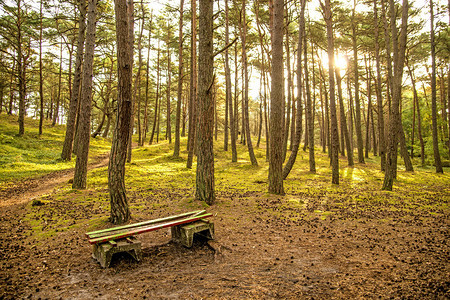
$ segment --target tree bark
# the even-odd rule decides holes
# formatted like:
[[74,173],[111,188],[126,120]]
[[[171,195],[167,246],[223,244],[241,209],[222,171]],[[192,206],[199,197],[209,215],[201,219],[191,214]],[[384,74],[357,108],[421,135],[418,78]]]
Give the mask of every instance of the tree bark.
[[[230,135],[232,155],[232,162],[237,162],[236,133],[236,128],[235,117],[233,109],[232,88],[231,79],[231,75],[229,63],[229,54],[228,47],[225,51],[225,68],[226,90],[226,95],[228,106],[230,130]],[[228,0],[225,0],[225,15],[226,20],[225,29],[225,44],[228,45],[229,43],[229,13]],[[225,143],[229,144],[228,143],[227,138]]]
[[304,55],[305,61],[304,66],[305,74],[306,96],[306,108],[308,124],[307,130],[308,132],[309,159],[310,172],[314,173],[316,172],[315,163],[314,144],[315,146],[314,139],[314,125],[313,106],[309,81],[308,65],[307,58],[307,48],[306,35],[304,35]]
[[352,15],[352,36],[354,67],[354,72],[355,96],[354,94],[356,117],[355,121],[356,123],[357,149],[358,149],[358,163],[365,163],[364,158],[363,140],[362,136],[361,123],[361,108],[359,94],[359,83],[358,60],[358,54],[357,35],[357,31],[356,27],[358,24],[355,18],[356,0],[354,0],[354,5]]
[[[44,105],[43,84],[43,69],[42,52],[43,30],[43,0],[40,0],[40,17],[39,38],[39,85],[40,107],[39,129],[39,134],[40,136],[43,132],[43,128],[44,110]],[[2,88],[2,93],[1,102],[3,102],[3,90]],[[2,103],[0,103],[0,114],[2,107]]]
[[284,0],[273,0],[273,27],[271,28],[272,34],[272,73],[271,90],[270,113],[270,147],[269,170],[269,193],[284,195],[283,180],[283,135],[279,133],[283,132],[283,120],[282,116],[283,112],[283,92],[284,88],[283,71],[283,36]]
[[171,130],[171,78],[171,54],[170,47],[171,33],[171,29],[169,23],[167,25],[168,32],[167,33],[167,39],[166,43],[167,47],[167,69],[166,102],[166,127],[165,138],[169,140],[170,145],[172,141]]
[[251,137],[249,115],[249,86],[247,54],[247,48],[246,44],[247,36],[247,29],[246,10],[245,6],[246,4],[246,0],[243,0],[241,13],[242,13],[241,35],[242,45],[242,54],[244,77],[244,91],[243,104],[242,106],[244,114],[243,115],[244,123],[243,131],[245,131],[245,135],[251,164],[255,166],[258,165],[254,152]]
[[90,139],[90,125],[92,101],[92,83],[95,42],[96,24],[97,0],[89,0],[87,14],[86,45],[86,49],[84,59],[81,97],[80,104],[83,109],[80,112],[78,129],[79,141],[77,157],[72,188],[77,189],[85,189],[87,180],[87,168]]
[[195,147],[197,118],[196,116],[197,96],[197,32],[197,27],[196,23],[197,17],[197,8],[196,4],[197,0],[191,0],[191,13],[192,17],[191,22],[191,49],[190,68],[191,72],[190,77],[190,87],[189,110],[189,118],[188,141],[187,148],[188,152],[187,163],[187,168],[192,168],[193,159]]
[[158,120],[159,103],[159,99],[160,79],[160,40],[158,40],[157,59],[157,60],[156,89],[155,106],[154,113],[154,117],[152,130],[149,142],[150,146],[153,142]]
[[431,28],[430,33],[431,53],[432,67],[431,82],[432,98],[431,96],[432,119],[432,131],[433,145],[434,161],[436,173],[443,173],[443,169],[440,156],[439,149],[438,129],[437,118],[437,108],[436,101],[437,103],[436,86],[436,61],[435,44],[434,21],[433,2],[434,1],[430,0],[430,18]]
[[83,57],[86,25],[86,0],[79,0],[79,6],[80,14],[78,26],[77,50],[76,57],[75,68],[72,91],[69,106],[69,110],[67,116],[66,133],[61,156],[62,160],[69,161],[71,160],[72,153],[73,149],[73,145],[75,134],[75,128],[78,109],[79,96],[80,86],[81,86],[82,64]]
[[144,127],[143,137],[141,142],[141,146],[144,145],[147,136],[148,126],[148,121],[149,115],[148,117],[149,96],[149,88],[150,78],[149,80],[150,72],[150,58],[151,40],[152,26],[153,14],[153,10],[150,15],[149,29],[148,42],[147,56],[146,69],[146,80],[145,95],[144,110],[144,114],[143,129]]
[[180,133],[181,111],[182,98],[183,78],[183,17],[184,9],[183,11],[184,4],[184,0],[180,0],[180,13],[179,28],[178,63],[178,76],[177,99],[176,113],[175,134],[175,139],[174,152],[173,157],[178,158],[180,149]]
[[331,156],[332,178],[332,184],[339,184],[339,162],[338,158],[339,152],[339,143],[338,128],[336,112],[335,93],[334,66],[334,50],[333,27],[332,14],[331,9],[331,5],[330,0],[325,0],[325,6],[321,3],[327,27],[327,41],[328,63],[329,80],[330,102],[330,109],[331,131]]
[[339,68],[336,68],[335,71],[338,90],[338,94],[340,113],[340,118],[342,125],[343,132],[340,134],[344,136],[347,153],[348,166],[352,166],[354,165],[353,156],[353,150],[351,146],[350,138],[345,114],[345,110],[342,93],[342,85],[341,83],[342,81]]
[[382,171],[385,171],[386,155],[385,137],[385,133],[384,124],[385,126],[384,115],[383,102],[382,95],[381,62],[380,55],[379,38],[379,34],[377,0],[374,0],[374,18],[375,22],[374,26],[375,38],[375,53],[377,74],[376,91],[377,104],[378,118],[378,130],[379,142],[378,144],[379,148],[380,162]]
[[406,45],[408,10],[408,0],[403,0],[402,9],[402,15],[401,32],[399,40],[398,42],[397,39],[398,30],[395,21],[396,19],[394,1],[393,0],[389,0],[390,8],[391,23],[392,39],[394,68],[392,103],[391,112],[389,120],[389,129],[388,138],[386,167],[385,176],[382,188],[384,190],[392,190],[393,182],[396,176],[397,164],[397,154],[398,142],[401,126],[400,112],[399,109],[401,98],[402,86],[401,88]]
[[[282,175],[283,179],[286,179],[292,169],[297,157],[298,151],[300,144],[302,133],[302,111],[303,109],[301,100],[302,96],[302,87],[303,89],[302,80],[302,72],[301,61],[302,55],[303,43],[305,32],[305,20],[304,16],[306,0],[301,0],[301,7],[299,25],[299,32],[297,54],[298,52],[297,61],[297,109],[296,116],[297,114],[296,123],[296,134],[293,145],[291,153],[282,171]],[[279,85],[275,87],[272,82],[271,99],[273,96],[273,88],[280,88]],[[270,134],[272,139],[272,125],[270,125]],[[283,87],[281,87],[281,98],[283,99],[283,95],[282,93]],[[272,61],[272,68],[274,68],[273,63]],[[272,74],[275,70],[272,69]],[[306,56],[305,58],[305,64],[306,62]],[[270,103],[272,104],[272,98]],[[271,114],[272,117],[272,111]]]
[[292,79],[291,71],[290,52],[290,42],[288,26],[289,22],[288,17],[289,19],[289,13],[285,9],[285,14],[287,21],[287,25],[285,26],[286,34],[285,42],[286,56],[287,81],[287,99],[286,118],[284,128],[284,134],[283,157],[283,161],[285,161],[288,147],[289,134],[290,130],[291,122],[291,100],[292,102],[291,88],[293,84]]
[[215,200],[214,171],[213,137],[214,115],[213,91],[214,79],[213,71],[214,71],[213,61],[214,57],[213,48],[213,0],[200,0],[199,5],[199,43],[198,86],[199,90],[198,105],[198,111],[199,115],[198,122],[197,142],[198,148],[196,179],[196,189],[195,196],[197,200],[204,201],[209,205],[213,204]]
[[62,40],[61,38],[60,47],[60,63],[59,67],[58,84],[58,91],[56,100],[56,104],[55,106],[53,115],[52,126],[55,126],[58,120],[60,107],[61,98],[62,80],[62,65],[63,57],[62,44]]
[[127,0],[115,0],[116,28],[117,51],[118,87],[117,116],[110,156],[108,172],[108,183],[110,195],[110,222],[117,224],[123,223],[128,221],[130,217],[130,213],[127,200],[124,177],[125,177],[125,166],[127,151],[127,147],[130,135],[132,107],[132,85],[131,62],[132,50],[129,37],[129,27],[131,26],[127,11],[128,9]]
[[[127,10],[129,21],[128,31],[128,35],[130,46],[130,68],[129,72],[131,73],[131,78],[133,78],[133,66],[134,62],[133,58],[134,52],[134,0],[127,0]],[[132,101],[132,107],[131,114],[130,129],[129,134],[130,136],[128,141],[127,150],[127,163],[131,162],[132,154],[132,139],[134,124],[135,111],[136,101],[136,93],[133,91],[131,97]],[[137,81],[137,77],[140,75],[136,75],[135,84],[136,87]]]

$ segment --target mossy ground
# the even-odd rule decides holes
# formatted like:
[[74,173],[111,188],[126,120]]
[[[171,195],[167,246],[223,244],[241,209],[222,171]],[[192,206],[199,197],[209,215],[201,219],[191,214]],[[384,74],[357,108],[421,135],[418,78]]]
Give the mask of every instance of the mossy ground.
[[[37,119],[25,118],[25,134],[22,136],[18,136],[18,125],[17,116],[12,115],[0,114],[0,189],[15,180],[20,180],[31,177],[41,175],[60,170],[72,168],[75,164],[75,159],[69,162],[65,162],[60,159],[65,133],[65,126],[58,125],[52,126],[50,121],[45,121],[43,127],[43,134],[39,135],[38,127],[39,123]],[[101,138],[91,139],[90,156],[91,158],[95,157],[109,149],[110,145],[109,141]]]
[[[107,184],[107,166],[94,169],[88,173],[88,189],[81,191],[72,190],[69,182],[59,185],[51,192],[37,198],[43,205],[6,206],[8,213],[1,217],[1,230],[8,233],[1,245],[3,261],[0,265],[0,274],[6,284],[4,296],[64,298],[76,297],[181,298],[299,298],[398,297],[428,298],[449,296],[448,265],[449,246],[448,231],[449,222],[450,178],[447,168],[444,174],[435,174],[432,168],[417,168],[413,174],[400,169],[392,192],[380,191],[383,177],[377,156],[351,168],[347,167],[345,157],[340,159],[340,185],[332,185],[328,156],[316,150],[317,173],[308,172],[308,153],[300,151],[296,164],[285,182],[285,197],[267,194],[268,164],[265,160],[265,148],[255,149],[259,166],[251,166],[245,145],[238,145],[239,161],[231,163],[231,152],[222,151],[223,140],[215,142],[215,177],[217,200],[211,207],[194,199],[195,163],[192,169],[186,169],[186,139],[182,138],[181,158],[172,158],[173,145],[166,141],[134,149],[131,163],[127,164],[126,179],[127,194],[133,222],[151,219],[203,208],[214,213],[217,242],[221,251],[212,252],[207,246],[198,244],[191,250],[172,244],[166,230],[140,236],[144,249],[144,259],[139,265],[125,258],[115,262],[112,268],[103,271],[90,257],[90,248],[84,237],[85,232],[108,227],[109,199]],[[92,154],[107,150],[107,143],[102,142]],[[18,171],[6,181],[27,175]],[[56,143],[48,148],[57,156]],[[33,262],[25,268],[30,257]],[[55,160],[51,165],[61,164]]]

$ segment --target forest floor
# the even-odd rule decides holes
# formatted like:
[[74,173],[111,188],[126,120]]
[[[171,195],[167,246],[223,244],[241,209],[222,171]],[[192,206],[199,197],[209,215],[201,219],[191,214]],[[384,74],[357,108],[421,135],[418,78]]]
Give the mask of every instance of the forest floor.
[[85,232],[112,226],[108,222],[109,206],[107,183],[107,156],[93,162],[88,177],[88,190],[72,191],[70,181],[73,170],[58,171],[43,176],[11,181],[0,193],[0,299],[241,299],[312,299],[387,298],[450,299],[450,234],[449,230],[450,170],[446,168],[444,175],[437,175],[430,169],[417,169],[413,174],[400,170],[393,192],[380,191],[383,175],[374,159],[347,169],[345,158],[341,158],[341,181],[339,186],[332,185],[327,156],[317,151],[317,174],[307,172],[307,153],[299,154],[297,165],[285,182],[286,196],[267,195],[267,164],[263,159],[264,149],[256,149],[260,166],[252,167],[246,159],[245,148],[241,146],[239,163],[230,163],[230,154],[219,150],[216,156],[216,180],[217,202],[210,207],[193,199],[195,170],[186,169],[184,159],[171,158],[171,144],[144,146],[133,151],[133,162],[127,165],[126,183],[133,223],[202,208],[214,214],[216,240],[210,244],[198,240],[190,250],[172,242],[168,230],[160,230],[138,236],[143,248],[143,259],[139,264],[126,255],[116,255],[110,268],[104,269],[92,258],[91,247],[85,237]]

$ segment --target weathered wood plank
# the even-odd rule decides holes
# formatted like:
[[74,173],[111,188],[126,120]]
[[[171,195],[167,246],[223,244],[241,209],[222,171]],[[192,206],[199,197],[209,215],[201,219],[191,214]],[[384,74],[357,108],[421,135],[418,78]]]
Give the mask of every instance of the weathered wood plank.
[[113,231],[116,234],[121,231],[124,232],[130,230],[130,229],[144,226],[168,221],[182,218],[190,216],[195,216],[203,214],[207,211],[203,210],[197,210],[199,211],[194,211],[173,216],[157,219],[142,222],[138,223],[121,226],[114,227],[96,231],[86,233],[87,237],[91,239],[111,235]]
[[115,240],[124,238],[147,232],[154,231],[159,229],[166,228],[178,225],[189,223],[206,218],[213,216],[210,212],[205,214],[195,215],[195,217],[177,218],[172,218],[167,222],[159,224],[147,223],[151,221],[139,223],[138,224],[146,223],[148,224],[139,226],[140,227],[132,226],[127,228],[119,227],[119,229],[115,228],[110,228],[114,230],[109,230],[109,235],[105,235],[94,237],[90,237],[89,242],[90,244],[94,244],[107,242],[111,240]]

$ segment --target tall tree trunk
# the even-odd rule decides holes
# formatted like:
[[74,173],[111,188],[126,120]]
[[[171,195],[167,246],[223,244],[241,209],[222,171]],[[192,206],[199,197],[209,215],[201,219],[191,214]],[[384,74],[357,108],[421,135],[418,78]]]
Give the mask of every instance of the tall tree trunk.
[[353,47],[354,73],[354,81],[355,91],[354,98],[355,102],[356,120],[355,118],[356,126],[357,145],[358,153],[358,163],[365,163],[364,158],[363,140],[362,136],[361,123],[361,108],[359,94],[359,83],[358,60],[358,56],[357,33],[357,29],[358,23],[355,19],[356,0],[354,0],[354,5],[352,15],[352,43]]
[[105,111],[103,111],[102,116],[102,118],[96,129],[92,134],[91,136],[92,138],[96,138],[100,133],[102,130],[104,123],[106,119],[106,108],[105,106]]
[[154,113],[154,117],[152,130],[149,142],[150,146],[153,142],[158,120],[159,104],[159,98],[160,78],[160,40],[158,40],[157,59],[157,60],[156,89],[155,106]]
[[131,59],[132,53],[132,48],[130,44],[129,33],[130,22],[127,11],[128,7],[127,0],[115,0],[116,27],[117,47],[118,89],[117,112],[116,126],[115,126],[110,156],[108,172],[108,184],[110,195],[110,222],[117,224],[124,223],[130,219],[130,213],[126,193],[124,177],[125,177],[125,165],[128,145],[130,134],[132,107],[132,78],[131,74],[132,64]]
[[371,66],[367,64],[367,57],[368,56],[364,55],[365,64],[367,80],[367,100],[368,100],[366,124],[366,139],[365,154],[365,158],[369,158],[369,154],[371,146],[370,141],[370,130],[372,126],[374,125],[370,123],[370,113],[372,109],[372,93],[371,84],[372,84],[369,70]]
[[25,107],[25,101],[26,71],[26,63],[24,57],[23,51],[24,51],[22,43],[23,43],[23,30],[22,26],[23,24],[23,20],[22,5],[20,0],[18,0],[17,3],[17,46],[17,66],[19,98],[19,112],[18,116],[19,130],[18,135],[23,136],[25,131],[24,129]]
[[197,8],[196,4],[197,0],[191,0],[191,46],[190,71],[191,71],[190,78],[190,87],[189,110],[189,118],[188,141],[187,148],[188,152],[187,163],[187,168],[192,168],[193,159],[195,147],[196,139],[196,134],[197,116],[196,112],[197,100],[197,38],[197,27],[196,23],[197,17]]
[[284,0],[273,0],[273,27],[271,27],[272,45],[272,73],[271,90],[270,113],[270,147],[269,170],[269,185],[268,189],[269,193],[277,194],[281,195],[284,194],[283,181],[283,135],[279,133],[283,132],[283,107],[282,103],[284,98],[283,95],[284,86],[283,71],[283,52]]
[[[143,136],[142,132],[141,119],[141,78],[142,64],[143,66],[142,57],[142,41],[145,19],[145,14],[143,0],[141,0],[141,4],[140,6],[142,15],[141,22],[141,26],[138,41],[138,71],[135,79],[134,96],[137,102],[137,115],[138,137],[138,144],[139,146],[143,144],[142,138]],[[137,92],[137,98],[136,95],[136,90]]]
[[86,50],[84,55],[84,59],[81,96],[80,105],[84,108],[80,111],[78,128],[79,142],[74,176],[72,188],[76,189],[85,189],[87,180],[87,169],[89,149],[90,139],[90,125],[93,89],[92,84],[95,42],[96,24],[97,0],[89,0],[87,14],[86,45]]
[[395,22],[396,18],[394,2],[393,0],[389,0],[390,8],[393,53],[394,67],[392,103],[391,112],[389,119],[389,128],[386,167],[385,176],[382,189],[391,191],[396,174],[397,166],[397,153],[399,134],[400,136],[401,121],[399,108],[401,99],[402,86],[401,88],[406,45],[408,10],[408,0],[403,0],[402,9],[402,14],[401,33],[398,42],[397,38],[398,30]]
[[314,124],[313,109],[313,105],[311,97],[311,93],[309,81],[308,65],[307,54],[307,46],[306,35],[304,35],[304,55],[305,61],[304,66],[305,74],[306,96],[306,102],[307,122],[308,126],[307,128],[308,134],[309,156],[309,160],[310,172],[316,173],[315,163],[314,144],[315,146],[314,139]]
[[[325,115],[324,95],[323,81],[322,79],[319,83],[320,98],[321,106],[321,118],[322,128],[321,133],[322,153],[326,153],[327,140],[326,136],[327,136],[326,124]],[[321,73],[322,69],[320,65],[319,67],[319,71],[321,75]]]
[[[449,158],[450,156],[450,69],[449,67],[447,74],[447,109],[449,123],[448,126],[449,133],[448,131],[448,139],[447,143],[449,154]],[[449,6],[448,5],[450,11],[450,4]],[[450,19],[450,15],[449,13],[449,17]],[[449,23],[450,25],[450,22]]]
[[353,156],[353,150],[351,146],[350,138],[345,113],[345,109],[343,100],[342,89],[342,79],[340,75],[340,70],[336,67],[335,71],[338,90],[338,94],[340,113],[340,119],[342,123],[342,127],[343,131],[340,134],[344,136],[347,153],[348,166],[352,166],[354,165]]
[[[286,32],[285,46],[286,52],[286,58],[287,80],[287,99],[286,118],[284,128],[284,136],[283,157],[283,161],[285,160],[288,147],[289,134],[291,123],[290,124],[291,118],[291,103],[292,99],[291,88],[293,86],[292,79],[291,71],[290,52],[290,42],[288,26],[286,24],[285,28]],[[285,15],[288,20],[289,16],[286,9]],[[289,20],[286,21],[289,23]]]
[[331,156],[332,178],[332,184],[339,184],[339,162],[338,158],[339,150],[339,141],[337,119],[336,111],[335,94],[334,66],[334,50],[333,27],[332,14],[331,9],[331,5],[330,0],[325,0],[325,6],[320,2],[325,15],[325,19],[327,27],[327,41],[328,63],[329,76],[330,104],[331,133]]
[[178,76],[177,99],[176,114],[175,135],[175,139],[174,152],[173,157],[178,158],[180,149],[180,133],[181,111],[182,98],[183,78],[183,19],[184,9],[183,11],[184,4],[184,0],[180,0],[180,13],[179,28],[178,63]]
[[[233,110],[233,106],[231,76],[230,68],[229,63],[229,53],[228,48],[225,51],[225,63],[226,95],[229,111],[230,134],[232,155],[232,162],[237,162],[237,154],[236,141],[237,137],[236,132],[236,128],[235,115]],[[225,19],[226,17],[225,24],[225,41],[226,47],[229,43],[229,13],[228,0],[225,0]],[[229,143],[226,141],[227,145]]]
[[[299,33],[297,53],[298,53],[297,60],[297,107],[296,130],[296,134],[293,145],[291,153],[288,160],[285,165],[282,171],[282,178],[286,179],[290,172],[296,160],[301,139],[302,133],[302,111],[303,109],[301,100],[302,96],[302,75],[301,60],[302,56],[301,54],[303,47],[303,37],[305,34],[305,20],[304,16],[306,0],[302,0],[301,3],[300,19],[299,24]],[[271,98],[275,95],[281,97],[283,100],[283,86],[275,85],[273,83],[273,78],[272,76]],[[274,67],[273,62],[275,61],[272,57],[272,74],[276,74],[278,76],[283,77],[283,74],[279,75]],[[276,134],[272,132],[272,110],[271,112],[270,139]],[[273,91],[274,88],[280,88],[282,91]],[[271,145],[270,150],[277,145]],[[282,48],[279,55],[282,57]],[[273,99],[271,99],[271,110],[272,106]],[[305,65],[307,60],[305,56]],[[282,95],[278,95],[279,92]],[[280,113],[283,113],[282,109]],[[281,137],[275,137],[278,139]],[[273,41],[272,42],[272,48],[273,46]]]
[[[39,85],[40,107],[39,129],[39,134],[40,136],[43,132],[43,128],[44,110],[44,105],[43,84],[43,68],[42,53],[43,31],[43,0],[40,0],[40,17],[39,38]],[[3,103],[3,92],[2,94],[1,100]],[[2,108],[1,109],[2,103],[0,105],[0,113]],[[71,71],[70,69],[69,72]]]
[[264,120],[265,129],[266,143],[266,161],[269,161],[269,148],[270,150],[269,144],[270,140],[269,133],[268,122],[267,95],[266,64],[265,57],[265,53],[263,36],[261,27],[259,14],[260,8],[260,0],[256,0],[256,20],[261,52],[261,63],[263,87],[263,98]]
[[169,24],[167,24],[168,31],[166,45],[167,43],[167,71],[166,100],[166,127],[165,138],[169,140],[170,145],[172,141],[171,132],[171,80],[171,53],[170,49],[171,31]]
[[62,160],[70,161],[71,159],[75,134],[75,128],[77,116],[79,100],[79,93],[81,84],[82,74],[82,62],[83,58],[86,24],[86,0],[79,0],[79,8],[80,14],[78,26],[77,48],[76,57],[75,68],[72,91],[69,106],[67,117],[66,130],[65,138],[61,155]]
[[55,126],[58,120],[60,107],[61,98],[62,80],[62,64],[63,58],[62,43],[62,39],[61,37],[60,48],[60,63],[59,67],[58,84],[58,91],[56,100],[56,104],[54,110],[53,118],[52,122],[52,126]]
[[[133,57],[134,53],[134,0],[127,0],[127,9],[129,21],[128,31],[129,41],[131,49],[130,63],[131,69],[128,71],[131,72],[131,78],[133,78],[133,67],[134,61]],[[132,152],[132,138],[134,127],[135,108],[136,104],[136,93],[132,91],[132,108],[130,126],[129,138],[127,148],[127,163],[131,162]],[[137,83],[137,78],[140,74],[136,74],[135,87]]]
[[197,200],[204,201],[210,205],[214,203],[215,199],[214,172],[213,135],[214,115],[213,90],[214,81],[213,68],[213,61],[214,57],[213,50],[213,0],[200,0],[199,5],[199,43],[198,86],[199,90],[198,113],[199,113],[197,138],[198,148],[198,154],[196,178],[196,189],[195,196]]
[[243,103],[242,107],[244,112],[243,119],[244,117],[244,124],[243,132],[245,129],[245,135],[249,153],[250,160],[252,165],[258,165],[254,152],[251,137],[250,127],[249,112],[249,82],[247,55],[247,45],[246,47],[247,31],[246,8],[245,9],[246,0],[243,0],[241,13],[242,13],[241,37],[242,43],[242,55],[244,75],[244,92]]
[[434,1],[430,0],[430,18],[431,28],[430,32],[431,52],[432,67],[431,82],[432,98],[431,96],[432,119],[432,133],[433,143],[434,161],[436,173],[443,173],[443,169],[440,156],[439,149],[438,131],[437,116],[437,108],[436,101],[437,103],[436,88],[436,63],[435,44],[434,21],[433,2]]
[[150,58],[151,40],[152,26],[153,14],[153,10],[150,14],[149,30],[148,41],[147,57],[146,68],[146,78],[145,97],[144,110],[144,114],[143,129],[144,127],[143,137],[141,142],[141,146],[144,145],[146,139],[148,128],[148,118],[149,118],[148,114],[149,96],[150,70],[149,65],[150,67]]
[[385,136],[384,122],[384,114],[382,94],[381,63],[380,55],[379,36],[379,28],[378,24],[379,22],[378,17],[377,0],[374,0],[374,18],[375,22],[374,26],[375,30],[375,53],[377,74],[376,87],[377,106],[378,116],[378,122],[379,150],[381,169],[383,171],[385,171],[386,155]]

